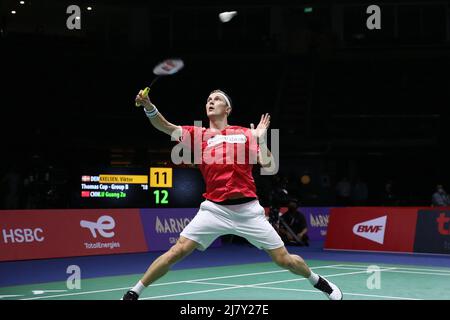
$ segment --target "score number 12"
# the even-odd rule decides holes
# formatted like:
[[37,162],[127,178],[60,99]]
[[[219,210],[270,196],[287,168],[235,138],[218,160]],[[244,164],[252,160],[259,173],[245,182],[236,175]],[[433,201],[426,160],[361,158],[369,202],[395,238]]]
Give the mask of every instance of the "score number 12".
[[[158,204],[168,204],[168,191],[166,190],[156,190],[152,192],[155,196],[155,203]],[[161,199],[161,195],[162,193],[162,197]]]
[[[150,187],[154,187],[171,188],[172,186],[172,168],[150,168]],[[155,204],[169,204],[168,197],[168,190],[154,190],[153,193],[155,197]]]

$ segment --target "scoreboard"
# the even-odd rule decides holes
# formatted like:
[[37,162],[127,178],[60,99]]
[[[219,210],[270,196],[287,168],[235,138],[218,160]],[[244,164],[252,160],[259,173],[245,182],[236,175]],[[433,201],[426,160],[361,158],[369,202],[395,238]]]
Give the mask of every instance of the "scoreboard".
[[202,195],[205,188],[202,176],[198,169],[191,168],[151,167],[149,168],[108,168],[100,170],[86,170],[80,175],[79,203],[79,207],[86,208],[148,208],[165,207],[169,208],[190,207],[198,207],[203,200]]

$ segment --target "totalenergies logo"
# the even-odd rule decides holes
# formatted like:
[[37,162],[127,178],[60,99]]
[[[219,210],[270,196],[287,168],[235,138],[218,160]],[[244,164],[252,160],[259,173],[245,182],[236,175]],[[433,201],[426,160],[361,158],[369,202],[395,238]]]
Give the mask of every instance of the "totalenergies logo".
[[440,213],[439,217],[436,220],[438,224],[438,230],[441,235],[450,235],[450,226],[448,223],[450,222],[450,218],[445,215],[447,214],[443,213]]
[[84,228],[86,228],[90,230],[93,237],[97,239],[97,232],[103,237],[108,238],[112,238],[115,234],[113,230],[115,226],[115,220],[110,216],[104,215],[100,217],[96,220],[98,221],[94,222],[83,220],[80,221],[80,226]]

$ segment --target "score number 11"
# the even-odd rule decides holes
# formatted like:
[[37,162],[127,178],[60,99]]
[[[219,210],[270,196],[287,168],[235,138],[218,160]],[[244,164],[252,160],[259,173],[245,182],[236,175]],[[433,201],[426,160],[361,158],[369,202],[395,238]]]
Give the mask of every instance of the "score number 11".
[[[172,168],[150,168],[150,187],[163,188],[172,188]],[[155,204],[161,204],[166,205],[169,203],[168,196],[169,195],[168,190],[154,190],[153,193],[155,197]]]

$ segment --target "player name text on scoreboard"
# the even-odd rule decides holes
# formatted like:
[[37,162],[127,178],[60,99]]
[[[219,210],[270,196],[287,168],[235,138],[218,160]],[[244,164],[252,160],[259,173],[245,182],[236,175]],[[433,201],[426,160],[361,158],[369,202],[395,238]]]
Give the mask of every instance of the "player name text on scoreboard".
[[137,184],[147,184],[148,182],[148,176],[146,175],[99,175],[99,182],[102,183],[118,183]]

